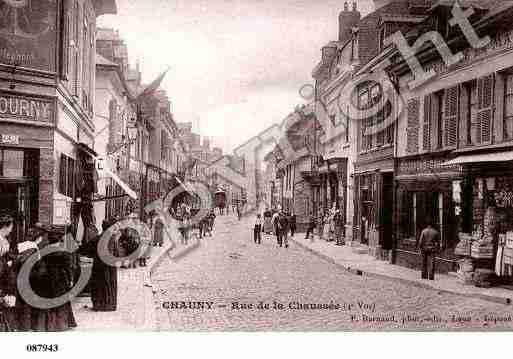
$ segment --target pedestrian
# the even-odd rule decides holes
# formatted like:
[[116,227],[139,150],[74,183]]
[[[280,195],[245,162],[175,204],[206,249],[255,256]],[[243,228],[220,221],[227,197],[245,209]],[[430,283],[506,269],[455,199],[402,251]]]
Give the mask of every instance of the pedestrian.
[[13,217],[7,214],[0,214],[0,332],[14,331],[13,314],[13,308],[15,305],[16,299],[15,295],[16,281],[16,276],[14,270],[14,261],[13,254],[11,251],[11,246],[8,238],[14,227],[14,221]]
[[313,214],[310,214],[308,221],[306,234],[305,239],[309,239],[310,235],[311,233],[312,235],[312,239],[314,236],[314,231],[316,223],[315,218]]
[[[46,298],[57,298],[69,294],[73,286],[71,254],[61,250],[46,255],[43,260],[48,280],[45,289]],[[63,331],[71,329],[77,326],[70,300],[59,306],[45,310],[46,318],[40,315],[40,321],[36,325],[39,330],[48,332]],[[62,235],[54,230],[48,236],[49,247],[62,248]]]
[[[47,318],[47,310],[29,305],[18,291],[16,298],[15,310],[16,318],[16,329],[19,331],[45,331]],[[26,261],[34,255],[40,257],[40,249],[48,245],[48,233],[39,226],[35,226],[28,230],[25,237],[26,241],[17,244],[17,248],[18,254],[16,258],[16,271],[18,274]],[[50,282],[54,280],[52,277],[48,276],[48,271],[46,267],[46,258],[44,260],[39,259],[32,268],[29,275],[29,283],[34,293],[42,297],[49,297],[48,290],[50,286]]]
[[164,239],[164,226],[160,216],[156,215],[154,217],[154,223],[153,227],[154,231],[153,233],[154,239],[154,245],[160,247],[164,246],[163,245]]
[[257,214],[257,217],[255,221],[254,228],[254,242],[257,244],[261,244],[262,222],[261,214]]
[[290,227],[291,237],[294,237],[294,235],[296,231],[296,216],[293,211],[289,219],[290,223]]
[[322,207],[319,211],[319,214],[317,222],[317,230],[319,238],[319,239],[323,239],[324,238],[323,234],[324,224],[324,213],[322,209]]
[[440,248],[440,233],[434,228],[432,219],[428,218],[426,222],[426,227],[421,233],[417,246],[420,250],[422,257],[422,271],[421,275],[422,279],[434,280],[435,269],[436,255]]
[[271,223],[272,221],[273,231],[276,237],[279,245],[278,232],[279,223],[278,222],[279,212],[281,209],[280,207],[272,216]]
[[241,210],[239,205],[237,205],[236,208],[237,215],[239,222],[241,219]]
[[280,211],[277,219],[278,225],[278,242],[279,246],[285,245],[285,248],[288,248],[288,235],[289,229],[288,216],[282,211]]
[[334,213],[333,219],[335,231],[336,245],[345,245],[344,232],[344,226],[343,217],[341,212],[338,208]]
[[323,224],[323,235],[327,242],[328,240],[328,243],[331,239],[331,226],[330,228],[331,222],[331,216],[329,212],[327,212],[324,217]]
[[[102,239],[108,242],[105,248],[109,251],[112,256],[117,256],[116,251],[117,242],[120,235],[119,231],[112,231],[112,233],[102,233],[102,235],[97,235],[95,239],[82,245],[81,253],[88,257],[93,258],[93,263],[91,277],[90,281],[92,310],[101,312],[116,311],[117,307],[117,267],[103,262],[98,251],[98,247],[99,243]],[[116,223],[107,219],[102,222],[102,231],[105,232]],[[104,235],[110,237],[103,239]]]

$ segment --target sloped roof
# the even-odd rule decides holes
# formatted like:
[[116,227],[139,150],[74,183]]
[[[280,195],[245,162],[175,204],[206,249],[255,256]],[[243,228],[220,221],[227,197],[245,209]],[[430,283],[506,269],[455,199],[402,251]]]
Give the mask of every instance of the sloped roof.
[[[467,7],[471,6],[475,8],[486,10],[490,9],[500,3],[504,2],[504,0],[459,0],[461,7]],[[437,0],[431,9],[441,6],[453,6],[456,0]]]
[[94,7],[95,9],[95,13],[97,17],[106,14],[117,14],[117,9],[116,0],[93,0]]
[[96,65],[99,66],[106,66],[115,67],[119,67],[118,64],[115,63],[107,59],[101,55],[97,53],[96,54]]

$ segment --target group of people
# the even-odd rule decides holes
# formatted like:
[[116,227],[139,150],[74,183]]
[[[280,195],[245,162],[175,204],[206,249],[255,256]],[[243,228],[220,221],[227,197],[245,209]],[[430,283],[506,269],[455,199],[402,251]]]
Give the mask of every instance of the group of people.
[[288,233],[293,237],[296,231],[296,218],[295,214],[285,211],[281,207],[273,213],[269,210],[264,211],[264,220],[261,214],[257,214],[253,230],[254,234],[254,242],[257,244],[261,244],[262,232],[269,233],[268,228],[268,221],[272,227],[272,231],[276,237],[278,246],[288,248]]
[[323,239],[329,242],[336,241],[336,245],[345,245],[344,234],[344,227],[345,225],[343,216],[340,210],[334,206],[331,209],[325,212],[321,209],[319,212],[319,216],[317,220],[312,213],[309,217],[308,225],[305,238],[309,239],[311,235],[313,237],[316,226],[319,239]]
[[[17,280],[24,264],[36,258],[35,264],[30,271],[29,280],[23,285],[31,288],[36,295],[45,298],[55,298],[68,294],[77,282],[80,276],[81,259],[90,258],[92,262],[91,276],[81,294],[91,296],[92,311],[117,311],[117,268],[133,268],[137,266],[146,266],[153,246],[163,246],[163,223],[154,212],[147,218],[152,237],[141,246],[142,236],[136,229],[129,226],[125,228],[115,226],[119,222],[116,217],[103,221],[101,234],[93,223],[83,230],[83,237],[77,227],[74,232],[71,227],[66,227],[64,232],[46,227],[38,223],[28,230],[22,241],[17,242],[12,234],[15,226],[14,218],[8,214],[0,214],[0,331],[64,331],[77,326],[70,301],[49,310],[45,305],[40,305],[24,296]],[[98,253],[98,246],[102,236],[110,227],[107,248],[111,256],[121,259],[113,263],[105,263]],[[63,247],[70,248],[70,240],[79,245],[78,250],[72,253],[60,250],[41,256],[42,250],[51,247]],[[130,215],[124,219],[138,218],[136,215]],[[74,239],[82,236],[80,243]],[[121,260],[129,256],[130,260]]]
[[181,244],[187,245],[194,230],[198,230],[198,237],[201,238],[208,236],[213,236],[214,225],[216,216],[214,209],[210,209],[206,215],[202,215],[196,223],[193,218],[197,211],[193,210],[187,203],[181,203],[176,206],[176,208],[170,208],[170,213],[178,222],[178,228],[181,235]]
[[[63,251],[54,251],[42,257],[39,252],[48,247],[59,247],[63,236],[48,231],[38,224],[26,233],[26,240],[20,243],[13,243],[10,235],[14,228],[14,218],[7,214],[0,214],[0,331],[63,331],[77,326],[70,302],[50,308],[38,303],[49,298],[57,298],[68,293],[72,287],[75,280],[71,254]],[[18,286],[17,279],[27,261],[32,260],[35,254],[38,258],[29,273],[27,281]],[[26,294],[31,287],[33,293]]]

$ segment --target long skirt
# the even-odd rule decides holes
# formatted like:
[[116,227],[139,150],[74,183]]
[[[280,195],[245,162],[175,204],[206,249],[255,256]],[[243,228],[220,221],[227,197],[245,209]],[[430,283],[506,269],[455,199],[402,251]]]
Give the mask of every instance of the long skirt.
[[8,308],[1,308],[0,306],[0,332],[8,332],[13,331],[14,328],[12,326],[10,322],[8,316],[9,318],[8,312]]
[[90,280],[91,294],[91,299],[93,306],[93,310],[98,311],[115,311],[117,308],[117,267],[112,267],[102,262],[101,258],[95,258],[93,264],[93,272]]

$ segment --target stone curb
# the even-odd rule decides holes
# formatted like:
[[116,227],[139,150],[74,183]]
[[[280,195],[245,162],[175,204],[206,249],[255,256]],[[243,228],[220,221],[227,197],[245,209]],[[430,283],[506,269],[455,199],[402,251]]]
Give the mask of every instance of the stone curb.
[[500,296],[496,296],[476,293],[466,293],[450,290],[437,288],[426,283],[420,283],[414,280],[395,277],[391,275],[380,274],[361,270],[357,268],[353,268],[337,261],[331,257],[315,250],[292,238],[289,239],[305,250],[321,258],[352,274],[356,275],[389,280],[393,280],[399,282],[417,287],[427,289],[434,290],[440,293],[444,293],[474,298],[501,304],[510,305],[513,299]]

